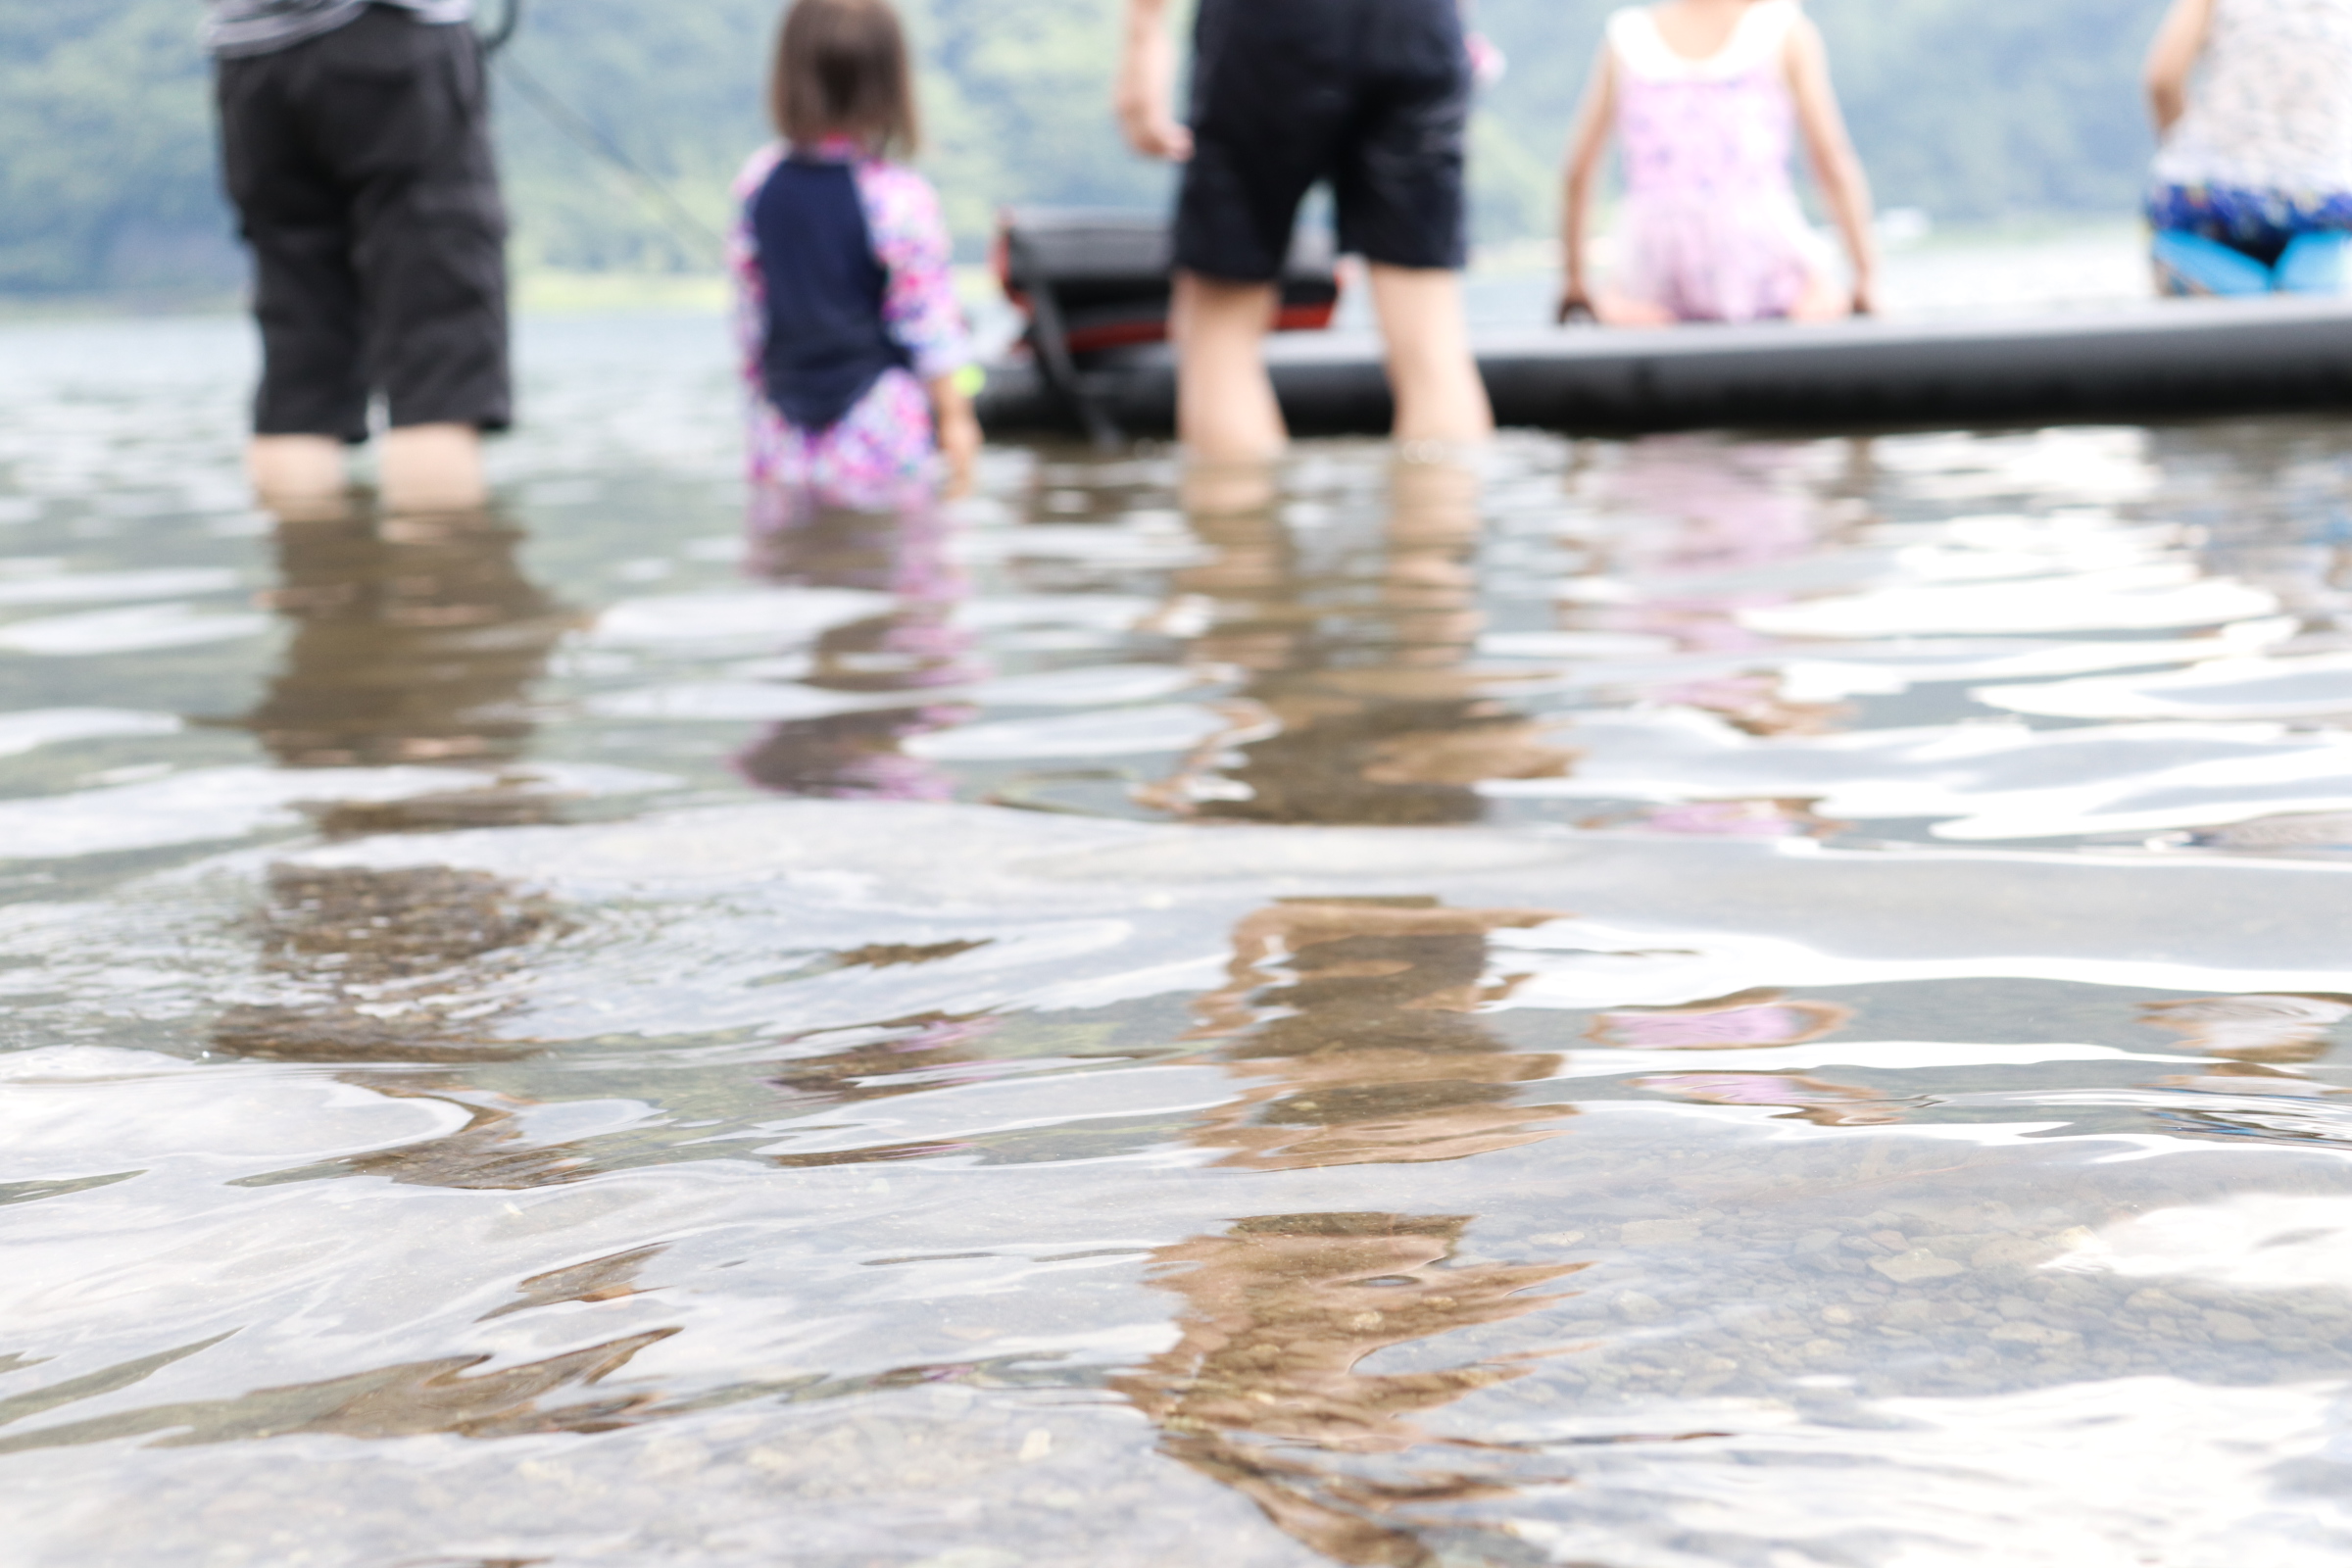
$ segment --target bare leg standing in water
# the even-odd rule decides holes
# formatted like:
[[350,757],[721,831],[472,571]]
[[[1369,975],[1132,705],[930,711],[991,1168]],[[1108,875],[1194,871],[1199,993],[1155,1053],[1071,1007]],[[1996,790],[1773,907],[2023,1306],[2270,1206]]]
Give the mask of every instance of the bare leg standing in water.
[[[388,429],[379,448],[380,490],[384,509],[393,514],[467,511],[480,507],[488,497],[479,430],[467,424],[438,423]],[[299,435],[254,436],[247,449],[247,472],[258,497],[274,513],[306,514],[338,505],[348,483],[344,443],[329,437]]]

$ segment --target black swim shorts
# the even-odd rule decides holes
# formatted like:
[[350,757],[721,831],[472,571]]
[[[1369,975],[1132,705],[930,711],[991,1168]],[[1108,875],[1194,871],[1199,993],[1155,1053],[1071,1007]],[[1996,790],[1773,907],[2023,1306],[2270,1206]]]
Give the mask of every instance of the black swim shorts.
[[487,96],[481,44],[467,25],[425,24],[404,9],[374,4],[346,26],[272,53],[219,61],[218,81],[226,184],[255,258],[255,308],[263,340],[264,369],[255,409],[256,433],[366,438],[370,394],[383,392],[393,426],[448,422],[502,429],[512,419],[504,249],[507,227],[489,137]]
[[1299,202],[1311,184],[1328,179],[1335,194],[1341,250],[1379,263],[1417,269],[1457,269],[1466,262],[1465,140],[1472,77],[1456,0],[1201,0],[1197,17],[1191,122],[1197,148],[1183,174],[1175,233],[1176,266],[1207,276],[1238,281],[1272,280],[1288,252]]

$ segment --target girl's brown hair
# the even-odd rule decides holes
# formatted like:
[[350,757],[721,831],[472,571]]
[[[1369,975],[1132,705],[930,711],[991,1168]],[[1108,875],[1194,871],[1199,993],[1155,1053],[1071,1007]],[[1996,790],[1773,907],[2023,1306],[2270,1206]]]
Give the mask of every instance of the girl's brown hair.
[[899,17],[886,0],[797,0],[786,15],[780,33],[770,84],[770,116],[787,142],[809,147],[830,136],[851,136],[874,154],[914,151],[920,139],[906,48]]

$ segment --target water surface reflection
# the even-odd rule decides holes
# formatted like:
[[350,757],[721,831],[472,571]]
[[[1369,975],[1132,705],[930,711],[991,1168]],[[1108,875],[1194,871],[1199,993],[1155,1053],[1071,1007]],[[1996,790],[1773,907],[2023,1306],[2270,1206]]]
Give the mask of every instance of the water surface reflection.
[[[1252,1500],[1275,1526],[1332,1561],[1371,1568],[1421,1568],[1444,1560],[1413,1526],[1413,1514],[1434,1504],[1507,1496],[1513,1489],[1478,1474],[1474,1460],[1447,1474],[1442,1443],[1412,1418],[1526,1374],[1524,1369],[1494,1361],[1412,1372],[1365,1373],[1360,1364],[1385,1349],[1526,1315],[1547,1304],[1533,1289],[1586,1266],[1479,1264],[1458,1257],[1469,1218],[1352,1212],[1256,1216],[1153,1252],[1157,1284],[1183,1299],[1180,1342],[1115,1386],[1163,1432],[1165,1452]],[[1404,1467],[1377,1462],[1406,1453],[1415,1459]]]
[[505,762],[524,756],[533,728],[525,701],[559,637],[581,621],[526,578],[515,558],[521,530],[494,515],[468,514],[403,518],[357,515],[282,522],[274,533],[280,584],[264,601],[294,625],[281,669],[245,722],[282,765],[303,767],[450,760]]
[[1483,779],[1548,777],[1562,772],[1574,754],[1544,742],[1535,723],[1502,701],[1510,675],[1477,667],[1478,639],[1485,628],[1475,560],[1481,536],[1478,475],[1454,461],[1421,458],[1394,463],[1376,532],[1357,523],[1312,526],[1296,514],[1286,518],[1272,494],[1242,508],[1216,489],[1197,499],[1192,523],[1212,559],[1173,573],[1171,587],[1209,606],[1209,625],[1187,648],[1193,661],[1243,671],[1236,693],[1263,721],[1210,744],[1202,762],[1153,791],[1153,798],[1207,817],[1270,822],[1420,825],[1479,820],[1486,812],[1474,786]]
[[2343,429],[2328,420],[1784,440],[1504,438],[1476,462],[1310,442],[1277,471],[1201,484],[1159,454],[991,453],[981,497],[955,509],[760,519],[746,546],[731,452],[732,371],[706,321],[547,327],[536,423],[502,450],[504,512],[484,517],[256,519],[236,487],[235,333],[175,328],[176,360],[79,326],[0,344],[0,1213],[1,1527],[24,1563],[537,1562],[898,1568],[1607,1564],[2339,1563],[2352,1548],[2340,1392],[2352,1374],[2352,1005],[2338,938],[2352,809]]
[[839,710],[775,723],[736,755],[735,763],[750,783],[776,792],[841,799],[948,800],[956,793],[952,774],[904,751],[904,740],[969,719],[975,710],[966,704],[921,702],[925,692],[967,684],[983,673],[972,632],[956,624],[956,610],[971,591],[968,577],[951,554],[956,530],[952,515],[941,506],[914,506],[899,512],[760,512],[755,518],[745,569],[758,579],[784,585],[861,590],[890,596],[890,607],[880,613],[825,628],[811,644],[800,683],[814,692],[842,694]]
[[1229,984],[1193,1004],[1201,1022],[1194,1037],[1219,1040],[1218,1054],[1242,1092],[1187,1137],[1223,1152],[1227,1165],[1269,1170],[1371,1162],[1455,1159],[1553,1137],[1544,1124],[1574,1112],[1568,1103],[1527,1103],[1522,1088],[1548,1078],[1561,1062],[1557,1054],[1517,1052],[1480,1023],[1480,1009],[1507,998],[1521,977],[1490,978],[1492,931],[1535,927],[1557,917],[1546,910],[1447,908],[1429,898],[1323,898],[1287,901],[1249,915],[1235,928]]

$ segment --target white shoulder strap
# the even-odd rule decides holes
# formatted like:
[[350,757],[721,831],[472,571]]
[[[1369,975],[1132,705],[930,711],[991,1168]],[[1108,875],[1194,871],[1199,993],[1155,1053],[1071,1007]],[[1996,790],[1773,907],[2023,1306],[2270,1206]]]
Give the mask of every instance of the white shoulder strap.
[[1689,63],[1673,52],[1659,32],[1646,6],[1629,6],[1612,13],[1606,25],[1606,37],[1622,68],[1640,77],[1654,79],[1687,74]]
[[1790,32],[1802,14],[1797,0],[1752,0],[1723,48],[1709,60],[1693,61],[1675,52],[1662,36],[1648,8],[1636,6],[1618,10],[1608,20],[1606,36],[1622,67],[1633,74],[1645,79],[1714,79],[1744,74],[1779,59]]
[[1802,18],[1801,0],[1756,0],[1742,20],[1743,29],[1756,40],[1755,48],[1776,50],[1784,44],[1788,34]]
[[1799,0],[1754,0],[1724,50],[1711,65],[1721,74],[1740,74],[1779,61],[1784,54],[1790,33],[1802,16]]

